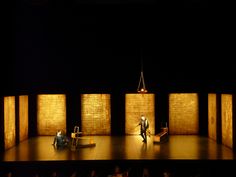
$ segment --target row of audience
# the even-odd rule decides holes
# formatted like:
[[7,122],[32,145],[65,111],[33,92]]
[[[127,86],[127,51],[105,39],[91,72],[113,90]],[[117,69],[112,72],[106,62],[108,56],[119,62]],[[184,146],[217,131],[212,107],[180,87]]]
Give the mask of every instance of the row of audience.
[[190,172],[184,171],[183,170],[163,169],[158,170],[158,167],[153,167],[139,166],[127,168],[122,167],[118,165],[113,166],[115,167],[109,168],[105,168],[107,167],[101,168],[66,168],[68,167],[62,168],[63,167],[52,169],[45,168],[31,169],[25,169],[13,171],[5,171],[3,176],[8,177],[205,177],[214,176],[209,173],[210,172],[198,170]]

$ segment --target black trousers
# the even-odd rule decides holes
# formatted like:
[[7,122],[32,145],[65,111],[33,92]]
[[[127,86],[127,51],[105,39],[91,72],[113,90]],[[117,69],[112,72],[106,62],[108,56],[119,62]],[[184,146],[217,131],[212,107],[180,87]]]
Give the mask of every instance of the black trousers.
[[143,139],[143,141],[147,142],[145,141],[147,141],[146,129],[145,131],[141,131],[141,135]]

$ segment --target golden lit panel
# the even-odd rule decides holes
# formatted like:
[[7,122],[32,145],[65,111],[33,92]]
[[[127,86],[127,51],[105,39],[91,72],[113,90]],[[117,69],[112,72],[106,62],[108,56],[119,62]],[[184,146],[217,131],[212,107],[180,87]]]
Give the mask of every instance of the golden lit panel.
[[110,94],[81,94],[81,109],[82,119],[81,117],[82,123],[82,131],[83,135],[109,135],[111,132],[111,111],[110,98]]
[[19,96],[19,136],[20,141],[22,141],[26,139],[28,139],[28,96],[26,95],[21,95],[23,96]]
[[4,137],[5,149],[8,149],[14,146],[15,146],[16,142],[16,133],[15,116],[15,98],[14,96],[10,96],[8,97],[4,97]]
[[214,140],[216,140],[216,131],[217,123],[216,119],[217,109],[216,94],[208,94],[208,137]]
[[169,95],[169,133],[172,134],[181,134],[185,135],[190,134],[198,134],[199,130],[199,122],[198,115],[199,117],[198,110],[198,95],[195,93],[174,93]]
[[146,116],[149,121],[149,127],[151,134],[155,134],[155,94],[148,93],[144,94],[146,93],[141,94],[140,93],[136,94],[126,94],[125,97],[125,133],[128,134],[132,135],[136,135],[140,133],[140,127],[136,125],[139,123],[141,115],[144,114],[142,115]]
[[42,94],[37,96],[37,119],[38,135],[55,135],[56,131],[60,129],[66,132],[66,96],[63,94]]
[[230,94],[222,94],[221,97],[221,102],[222,110],[221,114],[222,122],[222,144],[223,144],[231,148],[232,148],[233,144],[232,137],[233,137],[232,124],[233,126],[232,121],[233,116],[232,109],[232,95]]

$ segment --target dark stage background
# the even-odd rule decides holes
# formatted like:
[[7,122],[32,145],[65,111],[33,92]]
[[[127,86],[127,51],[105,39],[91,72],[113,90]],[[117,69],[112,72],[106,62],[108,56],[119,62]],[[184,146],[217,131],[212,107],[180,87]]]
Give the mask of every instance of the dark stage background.
[[141,66],[143,66],[145,80],[148,91],[153,92],[235,92],[235,71],[233,63],[233,49],[231,44],[232,32],[232,24],[227,16],[207,10],[208,1],[181,1],[177,2],[135,1],[64,1],[35,1],[17,1],[12,7],[12,14],[11,55],[7,55],[2,61],[1,79],[4,86],[2,95],[7,95],[28,93],[53,92],[73,93],[80,92],[106,92],[113,93],[136,92],[140,76]]
[[[68,1],[27,0],[15,2],[11,7],[10,37],[6,36],[6,41],[3,53],[6,54],[0,61],[1,96],[9,95],[32,94],[29,101],[30,118],[29,137],[36,136],[36,93],[66,93],[71,104],[68,113],[68,118],[80,114],[78,99],[80,93],[112,93],[112,135],[119,135],[124,133],[124,93],[136,93],[140,75],[142,59],[146,86],[149,92],[158,93],[157,110],[160,117],[168,117],[168,92],[200,92],[200,130],[199,135],[207,135],[207,96],[208,92],[225,93],[235,93],[235,71],[233,45],[233,35],[234,29],[231,15],[220,9],[216,11],[207,9],[211,4],[203,0],[189,0],[174,2],[170,1],[160,2],[148,0],[130,1],[82,1],[76,0]],[[217,174],[214,169],[220,170],[224,174],[221,161],[206,161],[196,161],[197,165],[201,164],[200,170],[206,172],[211,171],[213,175]],[[186,169],[195,169],[195,164],[191,164],[187,161],[173,161],[173,167],[180,167],[180,173]],[[45,161],[44,171],[55,165],[58,169],[66,163],[60,162],[49,164]],[[75,121],[70,118],[67,122],[67,127],[72,130]],[[69,162],[65,167],[78,166],[77,162]],[[80,162],[83,168],[91,162]],[[159,163],[158,161],[147,161],[151,165]],[[100,167],[98,162],[93,162],[95,166]],[[18,169],[25,165],[17,164]],[[231,168],[227,174],[233,174]],[[126,162],[127,167],[133,162]],[[165,168],[167,162],[160,167]],[[229,167],[235,161],[230,161]],[[158,122],[156,129],[160,128]],[[139,167],[146,163],[145,160]],[[215,167],[211,169],[209,164]],[[34,165],[38,167],[43,164]],[[207,172],[205,176],[210,176]],[[122,117],[121,121],[117,118]]]
[[[206,8],[208,5],[207,1],[181,1],[177,2],[135,1],[61,1],[33,1],[17,1],[12,7],[11,53],[1,61],[2,69],[1,79],[3,84],[1,95],[9,95],[32,94],[30,102],[31,117],[35,117],[35,95],[39,93],[63,93],[67,94],[69,106],[68,116],[80,115],[79,104],[80,93],[112,93],[112,117],[116,117],[112,120],[112,127],[116,127],[116,131],[111,134],[122,134],[124,122],[124,93],[136,93],[142,66],[143,68],[145,81],[148,92],[157,93],[157,111],[161,117],[168,117],[168,93],[175,92],[196,92],[200,94],[200,116],[201,134],[206,134],[207,130],[206,116],[207,112],[207,93],[213,92],[220,93],[235,93],[235,71],[233,63],[233,48],[231,44],[233,27],[229,16],[220,14]],[[75,122],[68,120],[71,129]],[[122,121],[118,122],[118,117],[123,117]],[[31,127],[32,131],[36,127]],[[161,127],[156,127],[157,131]],[[31,132],[33,136],[36,132]]]

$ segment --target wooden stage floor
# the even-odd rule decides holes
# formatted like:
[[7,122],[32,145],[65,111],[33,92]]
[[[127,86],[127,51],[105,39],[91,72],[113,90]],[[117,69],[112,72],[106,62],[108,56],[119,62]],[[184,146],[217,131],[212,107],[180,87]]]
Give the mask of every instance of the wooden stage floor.
[[[96,168],[100,173],[99,177],[108,177],[108,174],[111,174],[114,166],[118,164],[124,169],[132,169],[133,175],[130,177],[136,177],[140,176],[140,170],[144,167],[148,167],[154,175],[151,176],[161,176],[163,170],[168,169],[174,173],[173,177],[194,177],[198,175],[205,177],[217,176],[219,175],[223,176],[234,177],[235,173],[233,166],[236,161],[236,154],[231,149],[212,140],[206,137],[194,136],[184,136],[180,135],[170,136],[167,142],[160,144],[153,144],[153,136],[149,137],[147,143],[142,143],[142,138],[138,135],[132,136],[82,136],[85,138],[84,143],[92,141],[97,145],[93,147],[84,147],[74,151],[69,148],[61,149],[57,149],[52,146],[54,136],[42,136],[31,138],[22,142],[18,145],[4,152],[0,153],[0,176],[4,176],[7,172],[13,172],[13,176],[33,177],[35,173],[40,173],[44,176],[49,176],[54,171],[60,172],[64,176],[68,176],[74,171],[80,171],[83,175],[87,177],[89,170]],[[1,175],[1,172],[6,173]]]
[[131,136],[89,136],[85,137],[85,142],[93,141],[97,145],[94,147],[84,147],[74,151],[69,148],[57,149],[52,146],[54,136],[42,136],[31,138],[22,142],[18,145],[0,154],[0,158],[2,162],[41,161],[58,161],[91,160],[236,160],[236,154],[231,149],[212,140],[206,137],[175,135],[169,136],[169,141],[161,144],[153,144],[153,136],[149,137],[147,143],[143,143],[141,137],[138,135],[133,135]]

